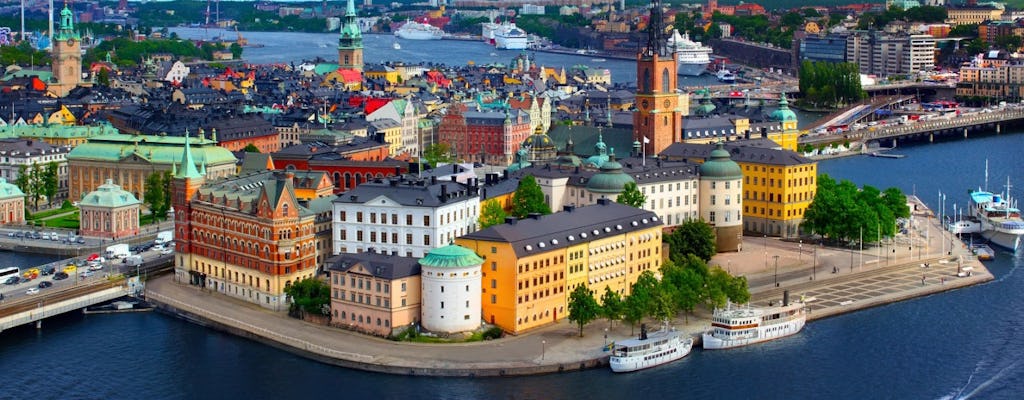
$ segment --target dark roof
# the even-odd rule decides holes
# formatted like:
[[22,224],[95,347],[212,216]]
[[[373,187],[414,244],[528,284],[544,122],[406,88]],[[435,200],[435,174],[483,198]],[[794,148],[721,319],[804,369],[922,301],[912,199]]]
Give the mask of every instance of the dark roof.
[[380,197],[385,197],[404,206],[429,207],[438,207],[450,202],[463,201],[478,196],[478,188],[457,182],[432,179],[416,180],[403,177],[394,177],[386,180],[380,179],[374,181],[363,183],[335,199],[335,203],[363,204]]
[[518,257],[528,256],[602,238],[606,235],[616,235],[637,230],[660,226],[663,224],[655,213],[616,203],[608,199],[599,199],[598,203],[590,206],[575,208],[570,207],[565,211],[543,216],[528,217],[514,222],[497,225],[462,236],[466,239],[510,243]]
[[[765,139],[760,140],[740,141],[728,142],[724,148],[729,151],[732,160],[738,163],[750,163],[787,166],[815,163],[814,161],[790,150],[766,147]],[[715,148],[715,144],[704,144],[674,143],[661,152],[661,156],[670,159],[690,159],[695,158],[708,159],[711,152]]]
[[378,278],[392,280],[421,274],[417,258],[392,255],[385,255],[370,251],[360,253],[350,253],[336,255],[327,259],[326,263],[332,271],[347,272],[360,265],[371,275]]

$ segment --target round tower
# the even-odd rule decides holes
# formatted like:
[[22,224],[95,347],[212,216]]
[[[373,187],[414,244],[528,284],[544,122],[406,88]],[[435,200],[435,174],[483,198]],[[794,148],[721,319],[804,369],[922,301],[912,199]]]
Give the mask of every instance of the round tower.
[[742,172],[740,166],[732,160],[728,151],[724,149],[724,144],[720,141],[711,153],[709,159],[700,166],[700,211],[702,219],[711,225],[716,235],[716,247],[718,252],[739,251],[742,247]]
[[423,328],[429,331],[451,333],[476,330],[481,324],[481,300],[482,286],[481,265],[485,261],[469,249],[458,245],[449,245],[429,251],[419,262],[421,269],[421,318]]

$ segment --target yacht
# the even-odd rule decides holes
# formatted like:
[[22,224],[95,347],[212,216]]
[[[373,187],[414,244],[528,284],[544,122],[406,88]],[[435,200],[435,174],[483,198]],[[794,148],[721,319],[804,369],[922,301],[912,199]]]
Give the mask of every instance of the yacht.
[[788,291],[784,291],[782,305],[762,308],[749,307],[735,308],[729,305],[724,309],[716,309],[713,313],[712,328],[702,335],[703,349],[724,349],[738,347],[762,342],[796,334],[801,330],[806,321],[806,304],[803,300],[790,304]]
[[727,69],[724,68],[716,72],[716,76],[719,81],[723,83],[735,83],[736,79],[736,75],[731,72]]
[[678,63],[677,72],[679,75],[692,76],[698,76],[706,72],[707,67],[710,63],[710,55],[713,51],[712,48],[702,45],[701,43],[690,40],[688,33],[680,34],[678,30],[673,30],[673,33],[668,40],[668,46],[674,49],[677,56]]
[[427,24],[414,21],[409,21],[400,27],[395,33],[399,38],[413,40],[441,40],[444,34],[444,31],[434,26]]
[[630,372],[657,366],[683,358],[691,351],[694,339],[673,328],[669,329],[667,325],[661,330],[648,335],[646,325],[642,324],[639,338],[626,340],[612,344],[613,348],[609,363],[613,372]]
[[528,36],[526,32],[516,26],[514,22],[507,24],[503,24],[501,29],[495,32],[495,47],[499,49],[520,50],[526,49],[528,46]]
[[401,49],[401,45],[396,41],[397,42],[393,42],[393,46],[392,46],[394,50],[399,50]]
[[[1021,238],[1024,234],[1024,221],[1021,217],[1020,210],[1016,207],[1015,200],[1010,200],[1009,195],[1005,196],[978,189],[970,192],[970,204],[971,216],[977,219],[981,223],[980,234],[990,242],[1014,252],[1021,247]],[[1009,193],[1011,186],[1007,177],[1007,193]]]

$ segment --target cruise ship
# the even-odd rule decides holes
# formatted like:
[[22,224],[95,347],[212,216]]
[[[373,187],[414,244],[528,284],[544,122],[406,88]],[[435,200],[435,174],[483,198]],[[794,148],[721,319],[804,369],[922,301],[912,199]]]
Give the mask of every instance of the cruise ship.
[[788,291],[784,291],[782,305],[763,308],[746,307],[740,308],[734,308],[730,305],[723,309],[717,309],[713,312],[712,329],[702,334],[703,349],[725,349],[763,342],[795,334],[802,329],[806,321],[806,304],[803,300],[790,304]]
[[444,34],[444,31],[434,26],[414,21],[409,21],[400,27],[394,34],[399,38],[413,40],[441,40]]
[[514,22],[507,24],[503,24],[501,29],[497,30],[494,34],[495,47],[499,49],[519,50],[528,49],[528,37],[526,32],[516,26]]
[[[1024,234],[1024,221],[1021,217],[1019,210],[1008,196],[1004,196],[979,189],[970,193],[970,202],[971,216],[981,222],[980,232],[982,236],[990,242],[1012,251],[1016,251],[1021,248],[1021,238]],[[1010,188],[1009,177],[1007,183],[1007,194]]]
[[646,325],[642,324],[639,338],[626,340],[613,344],[612,354],[609,360],[609,364],[613,372],[631,372],[657,366],[683,358],[690,353],[694,339],[675,329],[668,329],[667,325],[660,331],[648,335]]
[[677,71],[679,75],[692,76],[698,76],[706,72],[707,67],[710,63],[710,55],[712,52],[712,48],[704,46],[700,43],[690,40],[688,33],[679,34],[679,31],[674,29],[672,35],[668,40],[668,46],[675,49],[678,61]]

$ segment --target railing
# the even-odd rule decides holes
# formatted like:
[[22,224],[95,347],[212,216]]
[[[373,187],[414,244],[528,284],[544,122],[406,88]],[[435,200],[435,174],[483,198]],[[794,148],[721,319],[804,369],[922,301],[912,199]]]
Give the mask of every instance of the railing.
[[120,297],[126,294],[125,287],[119,286],[65,300],[59,301],[56,305],[52,303],[44,306],[42,302],[36,307],[16,313],[0,319],[0,330],[3,330],[26,324],[48,317],[79,309],[94,304]]
[[174,305],[174,307],[185,310],[191,313],[205,317],[220,323],[226,324],[245,331],[250,332],[292,347],[302,349],[330,357],[362,362],[370,362],[375,358],[369,355],[340,351],[304,340],[292,337],[230,317],[220,315],[154,292],[148,292],[147,297],[151,299],[156,298],[163,302]]
[[920,133],[940,129],[958,128],[981,124],[994,123],[1024,118],[1024,111],[1009,111],[1007,112],[989,113],[978,115],[963,116],[950,119],[927,121],[919,121],[910,125],[902,125],[895,127],[887,127],[870,131],[863,135],[863,139],[872,139],[909,134]]

